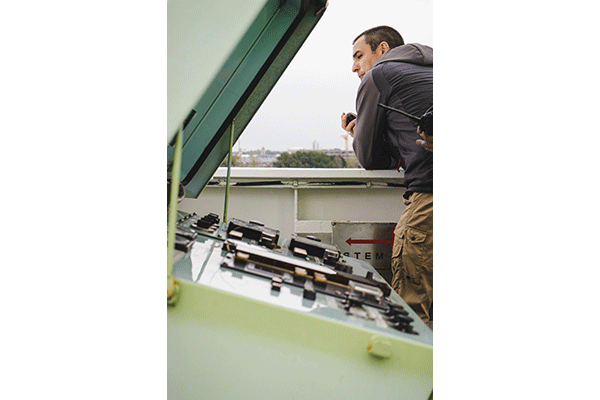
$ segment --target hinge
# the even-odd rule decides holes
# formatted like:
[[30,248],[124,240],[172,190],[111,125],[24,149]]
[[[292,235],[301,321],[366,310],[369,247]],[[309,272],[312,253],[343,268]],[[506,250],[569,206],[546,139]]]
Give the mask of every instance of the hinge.
[[167,305],[172,306],[176,304],[179,294],[180,286],[179,282],[172,276],[168,276],[167,279]]

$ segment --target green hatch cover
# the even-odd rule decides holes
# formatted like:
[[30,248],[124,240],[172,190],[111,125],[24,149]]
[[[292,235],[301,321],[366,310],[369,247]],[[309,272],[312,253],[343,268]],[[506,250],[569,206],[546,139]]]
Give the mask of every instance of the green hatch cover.
[[168,0],[168,110],[167,115],[168,169],[172,167],[174,137],[180,126],[184,125],[181,170],[181,181],[192,196],[198,196],[229,151],[229,139],[231,123],[235,118],[234,131],[234,141],[236,141],[316,24],[327,6],[326,0],[229,0],[216,2],[183,0]]

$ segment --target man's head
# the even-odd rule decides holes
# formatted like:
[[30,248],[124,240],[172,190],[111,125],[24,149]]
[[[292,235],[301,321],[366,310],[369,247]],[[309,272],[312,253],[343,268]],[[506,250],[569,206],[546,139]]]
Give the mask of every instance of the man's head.
[[361,80],[364,76],[383,55],[393,48],[404,44],[402,36],[393,28],[386,26],[380,26],[366,30],[356,37],[353,42],[353,56],[352,72],[356,72]]

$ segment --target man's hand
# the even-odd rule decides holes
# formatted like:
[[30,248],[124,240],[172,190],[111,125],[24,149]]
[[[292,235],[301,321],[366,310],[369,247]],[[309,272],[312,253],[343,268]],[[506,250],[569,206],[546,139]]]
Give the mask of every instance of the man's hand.
[[431,152],[433,152],[433,137],[432,135],[428,135],[423,132],[419,126],[416,132],[421,136],[422,140],[417,140],[416,143],[420,145],[427,150]]
[[341,126],[344,130],[348,132],[348,134],[352,137],[354,137],[354,128],[356,124],[356,119],[355,119],[348,124],[347,123],[347,117],[346,113],[343,113],[341,117]]

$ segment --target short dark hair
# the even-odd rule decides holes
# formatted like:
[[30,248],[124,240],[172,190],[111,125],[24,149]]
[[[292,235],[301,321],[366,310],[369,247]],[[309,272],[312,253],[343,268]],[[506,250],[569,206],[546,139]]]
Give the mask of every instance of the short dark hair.
[[365,42],[370,45],[372,51],[376,50],[380,43],[385,41],[389,46],[391,48],[398,47],[396,46],[404,45],[404,41],[402,37],[399,32],[392,28],[388,26],[379,26],[367,30],[363,32],[355,38],[352,44],[354,44],[360,37],[365,36]]

